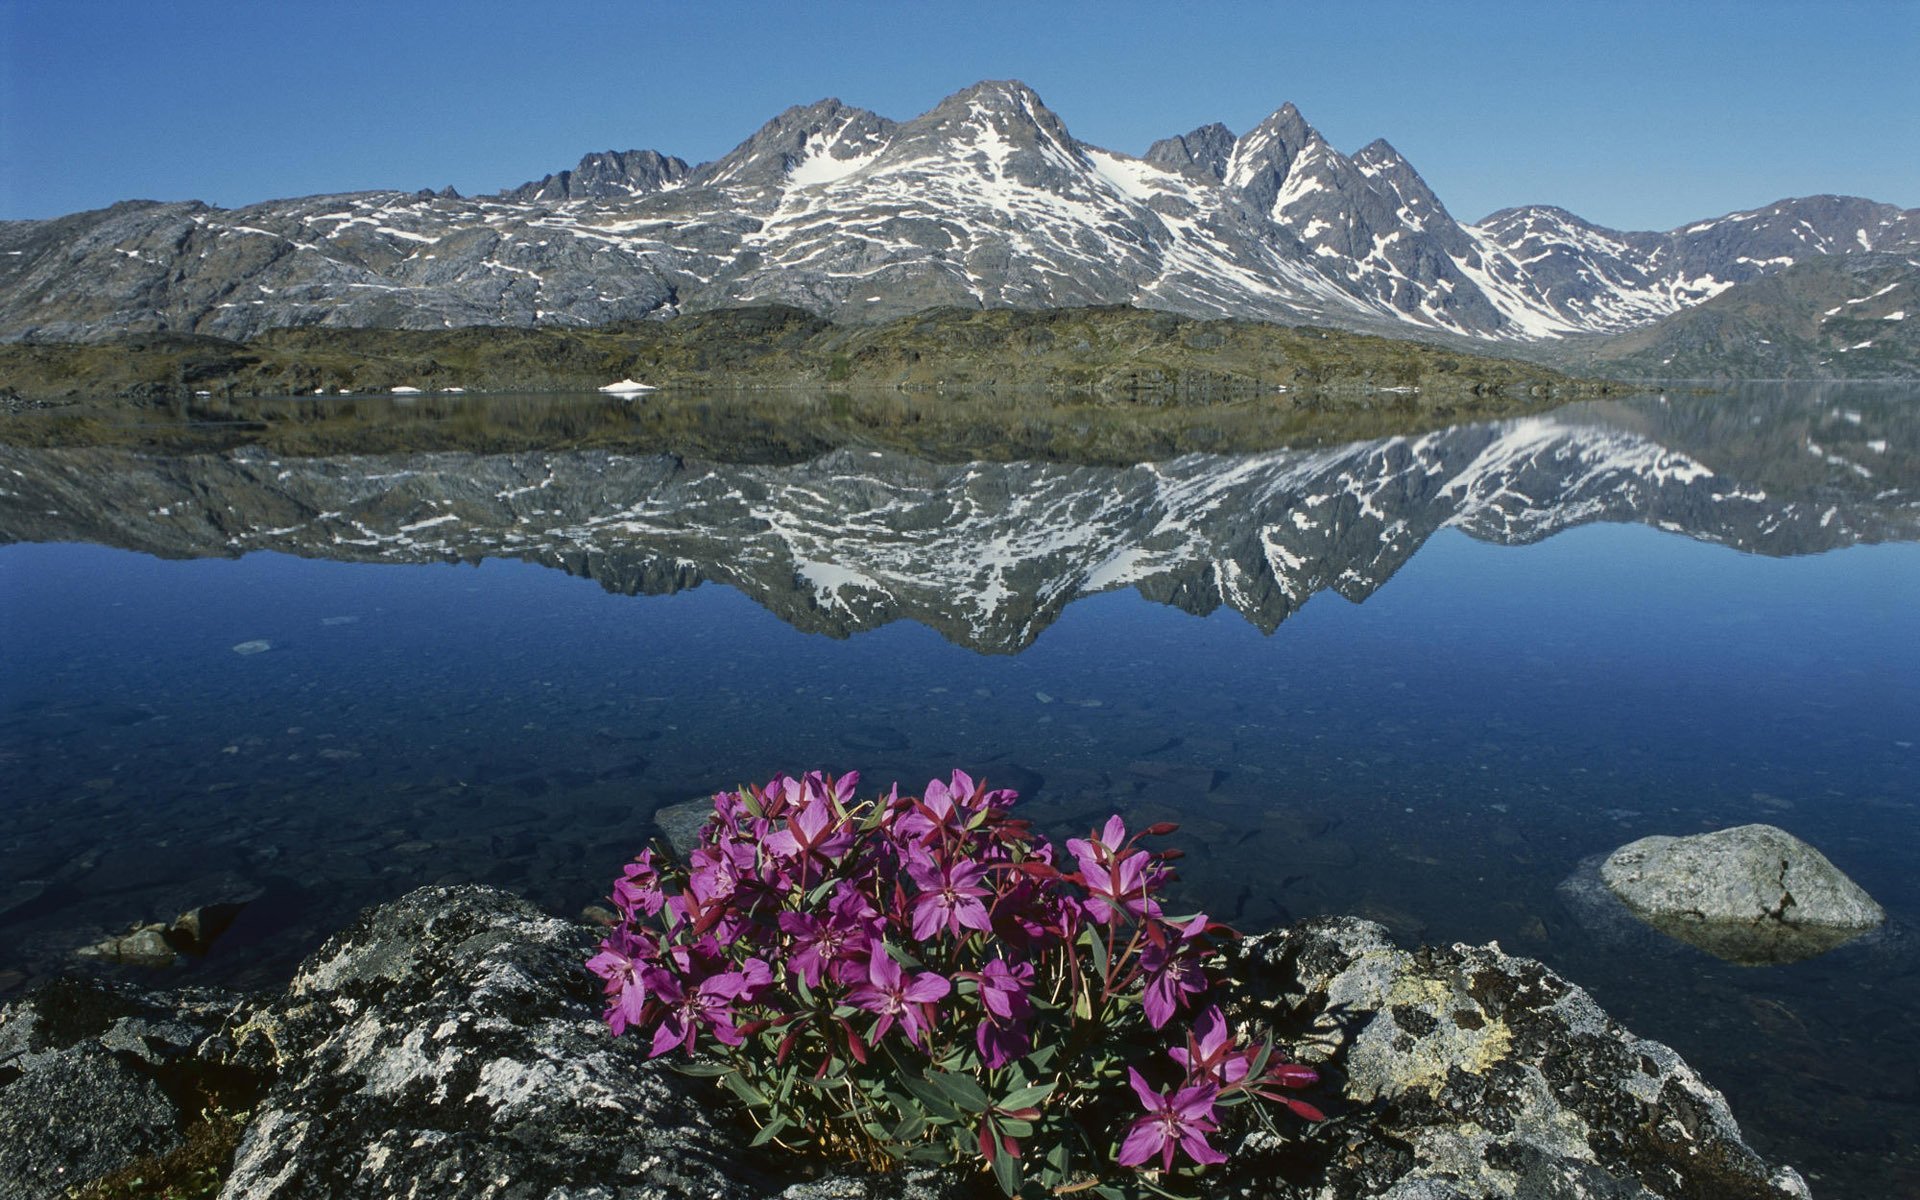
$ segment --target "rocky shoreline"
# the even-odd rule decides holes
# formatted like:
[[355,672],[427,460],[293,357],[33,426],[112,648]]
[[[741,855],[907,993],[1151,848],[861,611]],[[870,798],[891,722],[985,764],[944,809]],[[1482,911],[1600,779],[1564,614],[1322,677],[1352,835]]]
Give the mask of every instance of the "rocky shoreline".
[[[117,984],[61,981],[0,1009],[0,1194],[25,1198],[161,1195],[159,1182],[197,1171],[197,1194],[232,1200],[293,1200],[298,1197],[783,1197],[792,1200],[988,1195],[992,1185],[954,1173],[846,1174],[751,1150],[708,1084],[647,1061],[639,1043],[612,1040],[599,1020],[596,982],[581,968],[596,931],[546,915],[507,891],[464,886],[425,888],[366,913],[307,960],[283,992],[245,997],[199,989],[156,994]],[[1327,1122],[1286,1143],[1256,1131],[1241,1136],[1208,1194],[1295,1200],[1448,1200],[1484,1197],[1729,1200],[1810,1195],[1793,1168],[1765,1163],[1745,1142],[1723,1098],[1672,1050],[1623,1030],[1580,989],[1533,961],[1504,955],[1497,946],[1399,949],[1375,923],[1326,917],[1238,943],[1228,966],[1232,1016],[1267,1026],[1337,1085]]]

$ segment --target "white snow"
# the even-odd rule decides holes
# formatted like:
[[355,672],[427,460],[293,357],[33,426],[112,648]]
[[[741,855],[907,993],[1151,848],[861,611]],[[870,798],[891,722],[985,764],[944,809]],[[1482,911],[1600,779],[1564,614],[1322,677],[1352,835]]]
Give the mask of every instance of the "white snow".
[[843,158],[833,156],[823,146],[794,167],[788,174],[788,182],[797,187],[806,187],[832,183],[845,178],[872,162],[878,155],[878,150]]
[[417,395],[422,394],[422,389],[417,387],[406,385],[401,385],[390,388],[391,394],[400,395]]
[[1098,175],[1121,193],[1136,200],[1150,200],[1173,183],[1169,172],[1140,160],[1089,147],[1085,152]]
[[1907,315],[1904,310],[1900,310],[1889,314],[1880,319],[1887,321],[1901,321],[1905,319]]
[[603,393],[622,395],[632,395],[650,391],[658,390],[653,386],[627,378],[601,387],[597,390]]

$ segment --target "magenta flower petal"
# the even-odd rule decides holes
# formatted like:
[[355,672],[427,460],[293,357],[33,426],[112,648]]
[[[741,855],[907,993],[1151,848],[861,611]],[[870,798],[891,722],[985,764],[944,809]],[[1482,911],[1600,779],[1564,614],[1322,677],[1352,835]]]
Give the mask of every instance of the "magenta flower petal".
[[1129,1131],[1115,1160],[1119,1165],[1135,1167],[1147,1162],[1161,1149],[1164,1139],[1155,1126],[1137,1122]]

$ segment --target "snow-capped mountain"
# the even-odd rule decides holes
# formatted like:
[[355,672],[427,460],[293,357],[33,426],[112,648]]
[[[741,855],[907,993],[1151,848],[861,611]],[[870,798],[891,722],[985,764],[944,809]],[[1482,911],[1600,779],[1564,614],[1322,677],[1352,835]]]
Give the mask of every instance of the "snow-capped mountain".
[[796,627],[842,637],[905,617],[983,653],[1027,647],[1076,599],[1122,587],[1199,614],[1228,606],[1269,632],[1323,590],[1359,601],[1381,586],[1437,531],[1450,526],[1491,542],[1531,542],[1587,521],[1638,521],[1762,554],[1811,553],[1860,542],[1920,539],[1919,433],[1908,407],[1796,401],[1740,408],[1740,451],[1709,461],[1693,444],[1727,445],[1713,423],[1730,419],[1715,401],[1576,406],[1545,416],[1325,447],[1240,456],[1195,455],[1125,467],[1026,462],[935,464],[894,452],[844,448],[795,465],[736,464],[659,454],[547,451],[290,458],[256,448],[174,458],[126,449],[0,447],[0,541],[89,540],[170,557],[236,555],[256,550],[367,562],[444,562],[508,556],[558,567],[621,593],[667,593],[713,580],[737,588]]
[[1234,316],[1501,342],[1620,331],[1649,323],[1753,278],[1814,256],[1920,248],[1920,212],[1840,196],[1791,200],[1661,233],[1611,232],[1552,207],[1506,209],[1475,225],[1457,221],[1409,163],[1383,140],[1345,156],[1288,105],[1239,137],[1217,123],[1157,142],[1140,158],[1084,144],[1022,83],[983,82],[904,123],[830,100],[784,111],[724,158],[696,167],[654,150],[590,154],[575,168],[483,198],[428,192],[376,192],[276,201],[228,211],[197,203],[131,202],[51,221],[0,223],[0,337],[77,341],[158,329],[244,337],[278,326],[586,325],[740,305],[788,302],[840,320],[881,319],[942,305],[1015,308],[1124,303],[1200,316]]

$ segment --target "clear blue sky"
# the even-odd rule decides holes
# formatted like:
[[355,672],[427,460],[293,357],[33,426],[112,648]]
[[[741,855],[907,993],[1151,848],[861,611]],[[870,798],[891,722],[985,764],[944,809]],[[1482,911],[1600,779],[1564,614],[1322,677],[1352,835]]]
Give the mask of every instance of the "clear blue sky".
[[1081,140],[1137,155],[1154,139],[1217,120],[1241,133],[1288,100],[1345,152],[1383,136],[1398,146],[1464,221],[1513,203],[1555,203],[1615,228],[1662,228],[1791,195],[1840,192],[1920,207],[1920,0],[1849,3],[1421,0],[1409,3],[914,3],[526,0],[333,0],[0,0],[0,218],[42,218],[131,198],[202,199],[225,207],[290,195],[380,187],[494,190],[570,166],[588,150],[653,148],[697,162],[721,155],[784,107],[830,95],[905,120],[979,78],[1019,78],[1034,86]]

